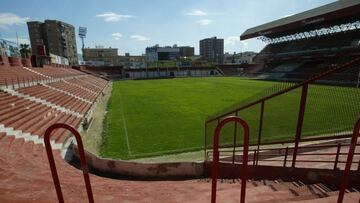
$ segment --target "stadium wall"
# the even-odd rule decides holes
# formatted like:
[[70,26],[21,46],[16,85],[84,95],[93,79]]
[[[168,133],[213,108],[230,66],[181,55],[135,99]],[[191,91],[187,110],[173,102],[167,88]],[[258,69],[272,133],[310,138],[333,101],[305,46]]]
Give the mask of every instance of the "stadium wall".
[[[86,160],[89,166],[99,172],[108,174],[119,175],[123,175],[132,177],[149,178],[165,178],[186,177],[199,177],[203,176],[204,172],[204,162],[183,162],[161,163],[142,163],[111,159],[105,158],[101,158],[87,151],[85,151]],[[69,149],[71,154],[73,154],[75,159],[79,160],[78,149],[76,145],[72,145]]]
[[215,76],[219,76],[223,75],[214,67],[215,68],[181,68],[171,67],[171,68],[149,69],[126,69],[125,72],[125,78],[133,79],[164,78],[183,77],[202,77]]

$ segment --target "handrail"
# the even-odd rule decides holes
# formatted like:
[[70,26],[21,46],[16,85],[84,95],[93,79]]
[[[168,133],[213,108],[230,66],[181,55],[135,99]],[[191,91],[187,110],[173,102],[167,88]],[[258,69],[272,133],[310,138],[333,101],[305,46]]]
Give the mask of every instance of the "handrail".
[[218,173],[219,151],[219,136],[222,129],[226,123],[233,122],[241,124],[244,130],[244,142],[243,159],[242,166],[241,185],[240,202],[243,203],[245,202],[246,182],[247,178],[248,162],[248,154],[249,132],[249,127],[247,123],[247,122],[240,118],[235,116],[231,116],[222,120],[217,126],[215,130],[214,136],[213,147],[213,152],[212,173],[211,172],[212,180],[211,202],[216,203],[216,197],[217,181]]
[[[264,104],[266,101],[291,91],[295,89],[302,88],[302,91],[300,100],[298,116],[297,120],[295,136],[291,141],[287,140],[278,141],[273,143],[282,143],[280,144],[289,143],[294,143],[295,147],[292,159],[292,167],[295,167],[297,155],[297,150],[299,142],[307,140],[317,140],[320,138],[302,138],[302,132],[304,115],[306,106],[307,92],[307,88],[310,83],[337,72],[345,70],[353,65],[360,64],[360,56],[354,59],[336,66],[335,68],[329,67],[329,70],[315,76],[303,82],[294,85],[287,88],[263,97],[252,102],[246,103],[241,106],[226,113],[216,115],[209,117],[205,120],[205,145],[204,147],[205,155],[207,150],[207,136],[206,129],[208,126],[208,124],[214,121],[220,121],[224,117],[229,116],[235,113],[237,115],[241,110],[249,108],[253,106],[261,104],[260,122],[259,127],[259,132],[257,141],[258,142],[254,145],[258,147],[258,152],[260,149],[260,145],[265,144],[261,142],[262,127],[263,111]],[[334,139],[351,137],[350,133],[349,135],[332,136]],[[206,156],[205,156],[204,159],[206,160]]]
[[[330,136],[314,137],[304,138],[300,139],[300,142],[321,141],[324,140],[335,140],[339,139],[350,138],[352,133],[350,134],[349,132],[349,136],[347,133],[346,135]],[[260,145],[263,146],[279,144],[292,144],[296,141],[292,140],[288,140],[286,141],[280,141],[261,143]],[[204,160],[208,160],[209,155],[212,151],[210,149],[208,150],[204,150]],[[285,150],[286,146],[285,148],[280,147],[276,148],[271,147],[273,148],[266,148],[261,150],[274,150],[281,149]],[[298,148],[313,148],[320,147],[322,146],[302,146]],[[254,144],[249,144],[248,146],[250,147],[259,146],[258,142]],[[230,144],[226,145],[222,145],[222,147],[227,147],[229,148],[234,146]],[[243,147],[242,143],[235,146],[236,147]],[[293,147],[289,147],[289,150],[295,148]],[[207,142],[205,138],[205,147]],[[205,127],[205,134],[207,134],[206,129]],[[240,152],[237,150],[235,150],[235,152]],[[330,146],[325,146],[328,147],[332,147]],[[260,149],[256,150],[259,151],[259,150]]]
[[246,108],[248,108],[254,105],[255,105],[272,98],[286,93],[292,90],[300,87],[310,83],[339,71],[340,71],[349,67],[356,64],[360,64],[360,57],[358,57],[348,62],[331,69],[313,77],[307,80],[295,85],[275,93],[264,97],[233,110],[216,116],[216,117],[209,119],[206,120],[206,124],[207,123],[214,121],[218,119],[236,112]]
[[84,150],[82,140],[80,135],[78,131],[72,127],[66,124],[62,123],[56,123],[47,128],[45,134],[44,138],[44,142],[46,150],[52,176],[57,195],[59,203],[63,203],[64,201],[63,195],[62,193],[59,179],[55,163],[51,145],[50,142],[50,137],[53,130],[60,128],[64,128],[68,130],[75,136],[77,142],[80,158],[80,163],[82,172],[83,170],[83,175],[89,202],[92,203],[94,202],[91,186],[91,185],[88,173],[88,167],[86,162]]
[[[352,134],[353,133],[351,133],[347,134],[334,136],[323,136],[309,137],[302,138],[301,137],[300,142],[319,141],[332,139],[331,140],[343,139],[346,138],[350,138]],[[288,140],[286,141],[277,141],[261,143],[261,146],[273,145],[280,144],[291,144],[295,142],[295,140]],[[253,143],[255,144],[249,144],[249,147],[256,146],[258,146],[258,143]],[[227,145],[223,145],[223,147],[231,147],[234,145],[229,144]],[[241,143],[235,146],[238,147],[242,147]]]
[[359,118],[354,127],[352,139],[351,140],[351,144],[349,150],[346,164],[345,169],[343,173],[343,176],[342,181],[340,187],[338,199],[337,203],[342,203],[343,201],[344,196],[346,187],[348,183],[349,179],[351,166],[354,155],[356,144],[357,146],[357,140],[360,135],[360,118]]
[[[286,162],[290,160],[288,160],[287,156],[294,153],[289,151],[295,149],[295,147],[283,146],[285,147],[278,147],[262,149],[264,153],[259,152],[259,150],[255,149],[248,149],[248,153],[254,152],[252,157],[251,155],[248,161],[252,161],[256,164],[252,164],[257,166],[259,160],[262,162],[283,162],[283,166],[286,167]],[[315,163],[334,163],[333,170],[338,170],[337,165],[340,163],[346,163],[348,162],[339,160],[339,156],[348,155],[348,153],[340,152],[341,147],[349,147],[352,143],[347,144],[345,143],[341,144],[340,143],[336,144],[325,144],[305,146],[299,146],[298,149],[312,149],[312,148],[316,149],[323,148],[336,147],[337,149],[336,153],[310,153],[306,152],[301,154],[301,156],[312,156],[316,155],[320,156],[324,155],[325,156],[335,156],[334,160],[330,161],[322,160],[297,160],[297,162],[302,163],[312,162]],[[223,161],[228,162],[235,163],[235,158],[235,153],[240,153],[244,151],[240,149],[234,151],[233,149],[223,149],[219,151],[219,156],[220,158],[222,153],[228,155],[223,155]],[[210,150],[205,154],[206,160],[210,160],[209,157],[210,153],[214,152]],[[360,153],[354,152],[354,155],[360,155]],[[278,158],[278,159],[273,159],[269,160],[266,158]],[[278,151],[281,153],[275,153],[271,151]],[[359,144],[355,144],[355,146],[360,146],[360,142]],[[258,157],[265,157],[265,159],[261,159]],[[357,170],[360,171],[360,164]],[[232,161],[229,159],[232,155]],[[243,160],[238,160],[236,162],[240,162]],[[282,160],[281,157],[285,157]],[[285,151],[285,154],[282,152]]]

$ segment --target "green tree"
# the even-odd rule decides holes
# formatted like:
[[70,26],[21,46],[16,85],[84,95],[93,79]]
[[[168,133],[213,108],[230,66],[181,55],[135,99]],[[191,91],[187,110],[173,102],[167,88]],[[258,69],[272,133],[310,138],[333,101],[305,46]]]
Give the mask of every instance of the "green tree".
[[20,44],[20,52],[22,57],[24,58],[28,58],[31,52],[29,44]]

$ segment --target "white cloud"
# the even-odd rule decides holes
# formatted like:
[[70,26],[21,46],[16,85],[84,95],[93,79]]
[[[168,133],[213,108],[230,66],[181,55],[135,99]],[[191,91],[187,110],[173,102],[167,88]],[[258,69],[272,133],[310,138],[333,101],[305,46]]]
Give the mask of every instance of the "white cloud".
[[240,41],[240,37],[238,36],[230,36],[224,39],[224,45],[227,46],[241,46],[243,48],[248,48],[248,42],[244,41]]
[[133,35],[129,37],[132,39],[134,39],[138,41],[146,41],[150,40],[150,39],[144,36],[140,35]]
[[240,43],[240,37],[238,36],[231,36],[224,39],[224,44],[227,45],[231,45],[233,46]]
[[20,44],[30,44],[30,40],[27,38],[5,38],[5,40],[11,41],[16,43],[17,42]]
[[113,33],[111,34],[112,36],[115,40],[119,40],[123,35],[121,33],[117,32],[118,33]]
[[185,15],[194,16],[205,16],[209,14],[201,10],[192,10],[189,12],[185,13]]
[[16,25],[21,25],[26,23],[30,18],[28,17],[21,17],[15,14],[11,13],[0,13],[0,28],[8,28],[9,26]]
[[133,18],[133,16],[131,15],[125,15],[119,14],[112,12],[107,12],[100,14],[96,15],[96,17],[101,18],[102,18],[107,22],[115,22],[125,19]]
[[248,42],[244,41],[240,41],[240,45],[244,48],[247,49],[249,46]]
[[203,19],[196,22],[199,23],[199,24],[204,26],[212,24],[213,21],[209,19]]

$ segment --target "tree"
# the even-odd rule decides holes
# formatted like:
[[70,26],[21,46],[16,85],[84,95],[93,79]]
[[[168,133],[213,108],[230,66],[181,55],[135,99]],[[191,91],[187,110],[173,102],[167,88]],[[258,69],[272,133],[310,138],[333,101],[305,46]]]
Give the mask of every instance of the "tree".
[[20,44],[20,52],[22,57],[24,58],[28,58],[30,53],[31,53],[31,51],[29,45],[30,44]]

